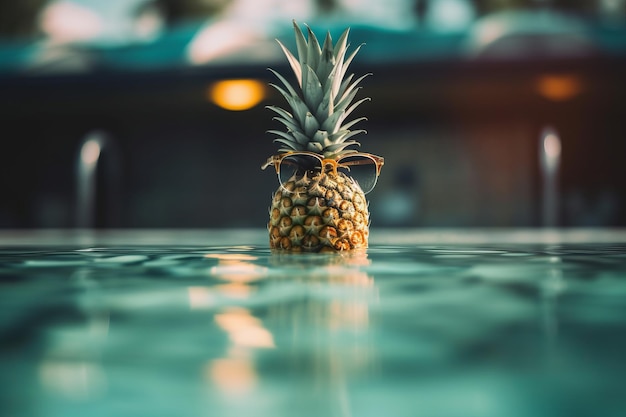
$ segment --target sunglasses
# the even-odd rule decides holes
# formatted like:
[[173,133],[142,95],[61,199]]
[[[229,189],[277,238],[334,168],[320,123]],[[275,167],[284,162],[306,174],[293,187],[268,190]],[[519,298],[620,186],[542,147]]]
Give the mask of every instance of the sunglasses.
[[351,153],[336,159],[327,159],[316,153],[312,152],[289,152],[278,155],[271,156],[261,168],[264,169],[271,165],[275,167],[280,183],[282,187],[294,177],[302,177],[306,173],[314,174],[322,172],[326,172],[327,168],[336,174],[342,172],[356,181],[359,185],[365,194],[369,193],[375,186],[382,167],[384,164],[384,158],[379,156],[366,153]]

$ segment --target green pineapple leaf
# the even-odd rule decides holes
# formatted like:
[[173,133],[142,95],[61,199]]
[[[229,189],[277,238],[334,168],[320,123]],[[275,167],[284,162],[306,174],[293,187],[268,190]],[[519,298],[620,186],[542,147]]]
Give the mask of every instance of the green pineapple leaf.
[[365,98],[355,101],[356,96],[361,89],[360,84],[370,73],[355,78],[354,74],[346,75],[347,70],[362,45],[348,54],[349,45],[348,40],[350,29],[345,30],[334,45],[330,33],[326,33],[324,41],[321,46],[311,28],[306,25],[306,36],[295,20],[293,22],[296,44],[297,54],[293,54],[278,40],[279,45],[286,57],[297,81],[297,87],[276,71],[270,69],[280,82],[279,85],[270,83],[285,99],[290,107],[291,112],[274,106],[266,107],[277,114],[274,118],[286,128],[286,132],[279,133],[275,130],[267,131],[277,136],[274,141],[281,144],[280,150],[307,150],[325,155],[327,157],[335,157],[356,151],[347,147],[361,145],[350,138],[361,133],[366,133],[364,129],[350,130],[355,124],[368,119],[362,117],[349,121],[345,120],[357,107],[370,98]]
[[318,130],[320,128],[320,124],[312,113],[308,112],[305,117],[304,128],[304,133],[307,137],[311,138]]
[[[346,117],[355,109],[361,104],[366,101],[370,101],[371,99],[367,97],[362,99],[361,99],[354,103],[345,111]],[[344,125],[344,128],[348,128],[347,125]]]
[[349,122],[342,126],[344,127],[344,128],[349,130],[350,128],[351,127],[360,122],[363,121],[367,120],[367,118],[365,117],[360,117]]
[[[298,94],[294,88],[291,85],[281,74],[270,68],[269,69],[281,82],[288,91],[290,96],[298,96]],[[271,85],[275,88],[277,88],[278,87],[273,84],[269,84]]]
[[318,66],[316,72],[321,82],[322,82],[325,88],[328,84],[328,79],[335,65],[335,60],[333,50],[331,34],[328,31],[322,48],[322,55]]
[[317,39],[315,35],[310,28],[311,27],[306,26],[308,33],[308,37],[307,64],[312,68],[318,68],[320,57],[322,54],[321,48]]
[[291,67],[297,79],[299,85],[302,89],[302,71],[300,63],[286,47],[278,40],[276,40],[280,46],[283,52],[286,56]]
[[305,67],[307,72],[306,83],[302,86],[304,99],[309,109],[316,109],[322,101],[324,97],[322,86],[314,70],[307,64]]

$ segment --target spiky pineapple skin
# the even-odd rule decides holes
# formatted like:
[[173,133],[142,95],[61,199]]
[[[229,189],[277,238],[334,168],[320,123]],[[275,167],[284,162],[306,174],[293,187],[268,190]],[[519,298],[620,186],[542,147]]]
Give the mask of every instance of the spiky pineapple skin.
[[298,178],[292,177],[284,186],[280,186],[273,195],[268,226],[270,245],[271,250],[293,252],[324,252],[347,251],[367,248],[369,233],[369,217],[368,204],[364,194],[356,182],[342,173],[327,172],[323,174],[319,173],[311,178],[305,176]]

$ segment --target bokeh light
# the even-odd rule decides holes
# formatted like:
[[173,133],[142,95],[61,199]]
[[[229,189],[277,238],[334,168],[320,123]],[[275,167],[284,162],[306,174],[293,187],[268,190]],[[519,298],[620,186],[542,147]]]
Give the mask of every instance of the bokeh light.
[[215,83],[209,88],[208,93],[210,101],[227,110],[238,111],[249,109],[257,105],[265,98],[266,92],[265,84],[257,80],[249,79],[235,79],[219,81]]

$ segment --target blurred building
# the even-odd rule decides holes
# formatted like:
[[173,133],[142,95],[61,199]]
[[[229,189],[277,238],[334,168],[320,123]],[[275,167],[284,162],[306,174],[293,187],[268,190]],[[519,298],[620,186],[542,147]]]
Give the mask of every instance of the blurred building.
[[[623,121],[626,92],[626,1],[620,0],[589,1],[493,0],[313,0],[309,2],[242,0],[116,0],[44,0],[0,3],[0,119],[3,147],[0,157],[0,228],[75,227],[83,207],[79,202],[85,144],[92,143],[93,188],[92,225],[99,227],[264,227],[271,193],[278,187],[274,174],[260,171],[260,164],[276,150],[265,130],[276,127],[264,105],[285,103],[266,83],[274,80],[266,67],[289,71],[275,38],[293,48],[291,18],[307,23],[320,35],[328,29],[335,37],[350,25],[352,46],[366,43],[351,67],[356,74],[373,73],[363,84],[363,94],[373,99],[361,108],[368,134],[359,137],[363,150],[382,155],[387,159],[377,188],[370,195],[373,226],[414,227],[543,226],[547,185],[552,179],[557,226],[626,226],[626,182],[621,161],[626,153],[626,126]],[[547,180],[541,164],[541,133],[548,126],[555,128],[560,142],[559,165],[552,178]],[[236,103],[223,103],[216,95],[221,82],[247,79],[237,84]],[[95,137],[107,137],[106,141],[88,142]]]

